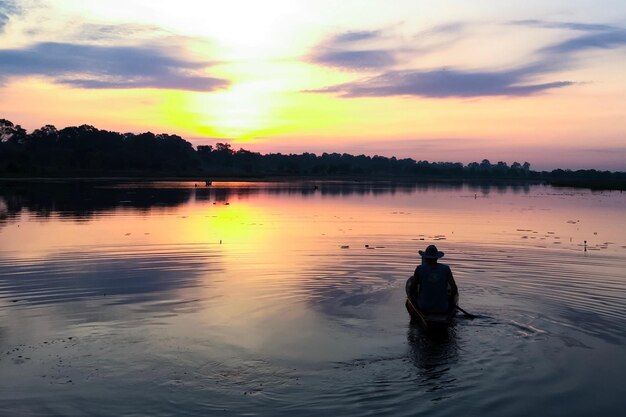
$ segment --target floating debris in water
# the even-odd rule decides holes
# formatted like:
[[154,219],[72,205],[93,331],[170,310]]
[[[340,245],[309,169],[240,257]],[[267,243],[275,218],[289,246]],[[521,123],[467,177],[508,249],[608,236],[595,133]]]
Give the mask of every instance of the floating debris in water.
[[349,249],[349,245],[343,245],[339,247],[342,249]]

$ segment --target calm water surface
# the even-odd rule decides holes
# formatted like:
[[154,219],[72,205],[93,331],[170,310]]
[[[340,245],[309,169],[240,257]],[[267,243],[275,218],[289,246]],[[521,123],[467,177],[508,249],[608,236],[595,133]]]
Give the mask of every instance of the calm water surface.
[[[310,183],[217,183],[209,188],[188,183],[90,184],[0,184],[0,416],[306,415],[557,416],[621,415],[626,404],[624,386],[626,355],[626,194],[535,186],[523,187],[450,185],[410,186]],[[404,285],[418,261],[416,252],[433,242],[444,251],[461,290],[460,306],[480,317],[471,321],[459,315],[450,330],[432,336],[410,326],[404,306]]]

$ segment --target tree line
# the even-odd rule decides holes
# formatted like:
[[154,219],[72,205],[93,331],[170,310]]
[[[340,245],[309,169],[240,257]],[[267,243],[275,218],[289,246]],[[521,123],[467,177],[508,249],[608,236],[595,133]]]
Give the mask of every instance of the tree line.
[[146,133],[136,134],[101,130],[89,125],[67,127],[60,130],[50,124],[30,132],[6,119],[0,119],[0,176],[163,176],[244,177],[292,176],[328,178],[336,177],[427,178],[517,178],[568,182],[594,181],[600,184],[623,184],[626,180],[626,173],[592,170],[539,172],[531,170],[528,162],[515,162],[510,165],[502,161],[493,164],[487,159],[465,165],[459,162],[431,162],[406,158],[328,153],[317,155],[312,153],[292,154],[271,153],[263,154],[243,149],[235,150],[227,143],[194,147],[189,142],[177,135]]

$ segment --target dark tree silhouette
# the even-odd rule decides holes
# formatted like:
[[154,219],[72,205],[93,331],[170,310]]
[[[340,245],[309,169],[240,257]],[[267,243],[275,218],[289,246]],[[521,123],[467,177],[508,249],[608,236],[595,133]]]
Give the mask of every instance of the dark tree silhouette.
[[46,125],[28,134],[22,127],[4,119],[0,119],[0,175],[7,176],[197,176],[208,177],[281,177],[354,178],[424,180],[436,179],[523,180],[547,181],[560,185],[623,189],[626,182],[626,173],[590,170],[571,171],[558,169],[551,172],[531,171],[529,162],[515,162],[510,166],[502,160],[493,165],[488,159],[464,165],[458,162],[432,162],[407,158],[326,153],[319,156],[313,153],[293,154],[270,153],[262,154],[243,149],[234,150],[229,143],[198,146],[197,150],[180,136],[147,132],[139,134],[123,133],[101,130],[89,125],[73,126],[58,130],[55,126]]

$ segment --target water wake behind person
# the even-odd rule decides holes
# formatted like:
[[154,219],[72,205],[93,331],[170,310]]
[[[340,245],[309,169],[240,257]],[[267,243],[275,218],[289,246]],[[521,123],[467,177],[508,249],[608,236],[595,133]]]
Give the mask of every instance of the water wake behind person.
[[435,245],[430,245],[423,251],[419,251],[422,261],[421,265],[417,266],[413,275],[407,280],[406,287],[407,299],[406,306],[412,318],[417,320],[425,325],[429,323],[449,323],[453,317],[458,299],[458,288],[448,265],[438,263],[438,259],[444,256],[443,252],[439,251]]

